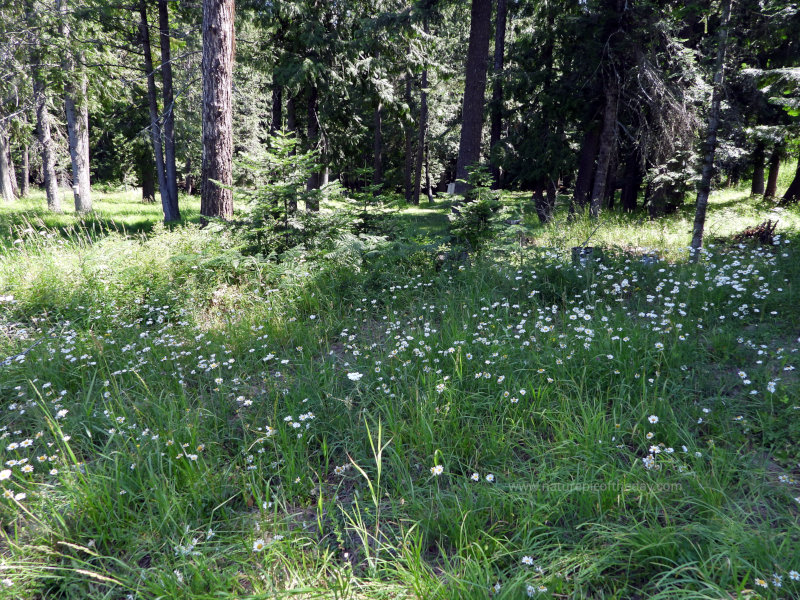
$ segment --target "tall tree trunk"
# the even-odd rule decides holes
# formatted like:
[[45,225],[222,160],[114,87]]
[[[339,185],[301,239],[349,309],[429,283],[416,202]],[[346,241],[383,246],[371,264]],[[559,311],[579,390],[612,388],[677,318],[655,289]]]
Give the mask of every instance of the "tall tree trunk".
[[469,175],[469,169],[480,161],[481,139],[487,78],[489,42],[491,35],[491,20],[492,4],[491,0],[472,0],[470,28],[470,32],[465,73],[465,87],[462,111],[462,124],[456,175],[456,193],[463,194],[469,189],[466,181]]
[[753,155],[753,175],[751,187],[751,196],[763,195],[765,191],[765,185],[764,176],[765,167],[764,163],[765,159],[765,148],[763,142],[758,142]]
[[[383,185],[383,144],[382,121],[382,103],[379,98],[374,116],[373,160],[373,177],[372,181],[373,185],[378,186]],[[376,188],[375,193],[378,194],[379,192]]]
[[282,129],[282,113],[283,89],[280,85],[273,83],[272,86],[272,101],[270,135],[274,135]]
[[17,198],[21,197],[19,187],[17,181],[15,167],[11,153],[10,143],[8,143],[8,155],[7,155],[9,171],[9,176],[13,195]]
[[717,132],[720,121],[720,108],[724,78],[724,66],[728,37],[728,31],[731,9],[731,0],[723,0],[722,16],[720,26],[716,61],[714,74],[712,98],[708,121],[701,175],[696,202],[696,207],[691,245],[693,251],[692,260],[696,262],[699,258],[699,252],[702,245],[705,221],[714,167],[714,160],[717,142]]
[[60,212],[61,208],[61,199],[58,193],[55,169],[55,154],[50,129],[50,122],[51,118],[47,105],[47,94],[44,76],[41,65],[41,41],[35,37],[40,28],[38,20],[38,13],[33,0],[26,0],[26,23],[31,33],[29,34],[30,59],[33,83],[33,100],[35,108],[37,125],[37,135],[40,147],[42,160],[42,177],[45,189],[48,207],[51,211]]
[[169,197],[169,211],[165,213],[165,221],[180,220],[178,195],[174,124],[174,99],[171,57],[169,16],[167,0],[158,0],[159,30],[159,36],[161,59],[162,93],[164,113],[163,122],[165,181]]
[[138,165],[139,177],[142,193],[142,202],[149,204],[155,202],[155,166],[153,163],[153,158],[150,152],[143,152],[141,159]]
[[29,146],[26,140],[26,142],[22,149],[22,162],[21,185],[20,195],[24,198],[29,195],[30,189],[30,175],[29,152]]
[[[428,73],[427,66],[422,70],[422,75],[420,99],[420,110],[415,171],[412,201],[414,205],[419,205],[420,199],[422,170],[424,159],[424,150],[426,145],[426,141],[428,118],[428,104],[427,100],[428,88]],[[427,23],[424,27],[427,34]]]
[[794,203],[800,201],[800,155],[798,158],[798,163],[794,178],[784,195],[781,202],[784,204]]
[[501,171],[497,161],[497,149],[502,133],[503,99],[503,90],[502,79],[504,64],[504,58],[507,12],[507,0],[497,0],[496,4],[495,35],[493,66],[493,85],[491,105],[490,144],[490,153],[492,160],[491,172],[495,190],[501,187]]
[[47,99],[44,85],[40,74],[34,78],[34,97],[36,105],[37,123],[37,133],[41,151],[42,169],[48,207],[52,212],[61,212],[61,198],[58,192],[58,186],[55,168],[55,157],[54,144],[51,137],[50,124],[51,117],[47,107]]
[[602,129],[600,135],[596,170],[592,190],[590,208],[590,217],[598,218],[606,189],[609,167],[612,161],[616,146],[619,91],[616,74],[610,73],[605,85],[605,105]]
[[187,195],[191,196],[194,190],[194,181],[192,173],[192,168],[191,157],[187,156],[185,167],[184,187]]
[[203,81],[202,119],[203,125],[203,149],[201,215],[208,217],[221,217],[228,220],[233,214],[233,191],[222,186],[232,185],[232,159],[233,153],[232,124],[232,101],[234,46],[234,0],[203,0],[203,21],[202,25],[203,47],[202,69]]
[[634,212],[637,207],[637,200],[639,191],[643,181],[643,177],[638,150],[632,150],[626,157],[623,185],[620,198],[622,206],[623,212]]
[[[73,191],[75,210],[80,213],[90,211],[92,206],[91,195],[89,163],[88,106],[86,75],[82,68],[76,73],[75,58],[68,47],[62,61],[62,67],[65,74],[64,85],[64,103],[73,180]],[[68,41],[71,34],[68,11],[68,0],[56,0],[56,7],[59,13],[61,35],[63,39]]]
[[147,17],[147,6],[145,0],[140,0],[139,7],[140,24],[139,22],[140,35],[143,57],[143,67],[146,74],[151,135],[151,139],[160,196],[165,221],[171,220],[171,206],[165,172],[161,131],[157,101],[157,93],[151,51],[151,44],[149,28]]
[[424,149],[425,157],[425,186],[427,198],[429,203],[434,203],[433,194],[430,173],[430,156],[429,143],[426,141]]
[[7,131],[7,121],[2,117],[0,120],[0,198],[6,202],[10,202],[14,200],[15,195],[13,189],[11,181],[9,154],[9,147]]
[[780,168],[781,156],[783,149],[782,144],[777,144],[770,155],[769,164],[769,168],[766,187],[764,193],[764,198],[765,200],[777,197],[777,182]]
[[[319,140],[318,101],[318,90],[317,86],[312,84],[309,90],[307,110],[307,139],[310,151],[318,149]],[[321,175],[319,171],[315,171],[309,177],[307,183],[307,191],[319,190],[321,186]],[[319,210],[319,201],[315,198],[309,198],[306,207],[307,211],[315,212]]]
[[[296,104],[296,100],[294,95],[290,95],[287,101],[287,129],[291,136],[296,139],[297,135]],[[296,196],[293,196],[288,203],[288,210],[289,214],[293,214],[297,212],[298,205]],[[290,150],[290,155],[294,156],[296,153],[296,146]]]
[[594,124],[590,123],[584,135],[578,160],[578,171],[574,188],[572,201],[570,205],[570,215],[574,215],[577,210],[584,210],[589,201],[592,185],[595,162],[597,156],[600,136]]
[[[414,163],[413,148],[413,144],[414,132],[411,124],[407,123],[404,128],[405,134],[405,158],[403,184],[406,202],[411,202],[413,198],[412,175],[412,171]],[[411,93],[412,84],[410,73],[405,76],[405,97],[406,103],[410,111],[412,102]]]

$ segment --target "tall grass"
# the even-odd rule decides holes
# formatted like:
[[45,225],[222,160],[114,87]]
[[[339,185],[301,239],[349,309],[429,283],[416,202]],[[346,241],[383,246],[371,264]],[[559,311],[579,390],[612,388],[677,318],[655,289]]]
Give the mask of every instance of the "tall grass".
[[[778,245],[764,248],[729,243],[725,237],[774,213],[732,192],[716,196],[708,228],[719,239],[698,266],[685,263],[686,214],[655,222],[606,214],[590,244],[607,247],[603,262],[572,266],[568,248],[585,240],[595,226],[582,222],[530,228],[530,240],[512,257],[497,248],[463,262],[443,265],[430,250],[391,258],[363,254],[350,263],[331,257],[279,265],[241,259],[232,236],[188,224],[168,230],[156,224],[137,232],[116,224],[100,231],[68,221],[35,223],[30,214],[6,212],[14,222],[0,251],[0,362],[2,461],[0,513],[4,535],[0,595],[10,598],[258,598],[281,596],[352,598],[649,598],[796,597],[800,594],[798,450],[798,245],[796,209],[781,212]],[[409,226],[440,237],[443,208],[429,221]],[[645,248],[656,250],[660,260],[643,259]]]

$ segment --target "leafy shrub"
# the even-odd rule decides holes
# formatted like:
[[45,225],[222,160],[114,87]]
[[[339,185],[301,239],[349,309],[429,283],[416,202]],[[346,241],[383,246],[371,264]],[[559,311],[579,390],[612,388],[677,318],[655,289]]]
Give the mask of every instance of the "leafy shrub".
[[491,186],[492,178],[484,166],[471,168],[468,179],[469,191],[466,197],[467,202],[460,207],[459,212],[451,217],[451,233],[459,242],[464,244],[473,251],[478,252],[491,240],[495,237],[497,230],[495,218],[500,209],[499,192],[492,190]]

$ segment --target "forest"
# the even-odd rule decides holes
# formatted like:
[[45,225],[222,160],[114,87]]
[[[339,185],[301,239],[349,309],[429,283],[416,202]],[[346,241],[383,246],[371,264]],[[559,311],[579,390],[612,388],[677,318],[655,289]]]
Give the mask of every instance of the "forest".
[[800,134],[800,4],[788,0],[0,0],[0,599],[406,598],[743,599],[800,597]]

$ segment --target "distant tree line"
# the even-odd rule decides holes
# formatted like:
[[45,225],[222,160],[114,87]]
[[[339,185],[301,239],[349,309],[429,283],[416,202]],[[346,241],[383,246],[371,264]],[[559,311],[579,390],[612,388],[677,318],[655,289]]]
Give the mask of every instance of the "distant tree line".
[[[569,214],[647,210],[652,218],[673,211],[689,193],[698,192],[694,246],[701,245],[706,201],[712,186],[750,179],[753,194],[775,199],[780,165],[800,153],[800,8],[791,0],[470,0],[239,0],[235,7],[231,0],[83,0],[0,0],[0,194],[6,202],[28,193],[31,183],[44,187],[49,209],[60,210],[60,187],[71,187],[77,211],[91,210],[91,182],[139,186],[146,202],[160,196],[166,222],[180,219],[179,192],[201,193],[203,215],[231,217],[233,210],[232,186],[248,184],[236,158],[260,153],[278,130],[296,138],[299,151],[315,151],[319,167],[308,176],[307,189],[322,189],[332,177],[351,190],[364,188],[363,169],[371,169],[370,185],[416,204],[455,181],[457,193],[466,194],[469,168],[481,163],[489,167],[495,187],[530,191],[540,220],[551,221],[558,202],[569,198]],[[781,201],[800,201],[800,177],[796,176]]]

